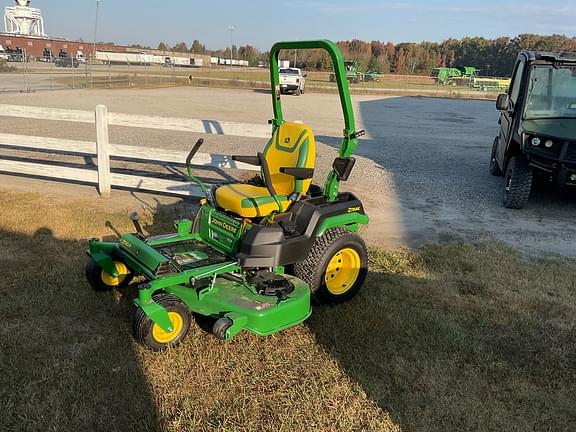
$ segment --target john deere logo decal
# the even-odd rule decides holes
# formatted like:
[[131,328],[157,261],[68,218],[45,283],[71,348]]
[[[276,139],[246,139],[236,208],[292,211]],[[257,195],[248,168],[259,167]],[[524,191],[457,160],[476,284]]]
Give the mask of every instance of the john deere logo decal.
[[231,225],[225,222],[215,218],[212,218],[212,224],[221,228],[235,235],[238,230],[238,228]]

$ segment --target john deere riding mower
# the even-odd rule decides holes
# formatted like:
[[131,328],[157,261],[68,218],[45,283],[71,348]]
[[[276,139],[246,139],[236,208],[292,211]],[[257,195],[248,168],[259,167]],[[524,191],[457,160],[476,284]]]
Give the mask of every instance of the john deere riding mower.
[[[133,328],[136,339],[153,350],[161,350],[179,344],[189,331],[193,314],[212,318],[214,335],[227,341],[244,329],[258,335],[268,335],[301,323],[310,316],[312,297],[321,302],[336,303],[350,299],[358,292],[366,276],[367,254],[365,243],[356,233],[360,225],[369,223],[362,204],[353,194],[339,191],[339,183],[348,179],[355,162],[351,156],[363,131],[356,131],[354,118],[342,56],[336,45],[328,40],[296,42],[279,42],[272,47],[270,56],[273,111],[272,136],[262,152],[252,156],[233,156],[234,160],[259,166],[262,173],[251,181],[207,187],[192,175],[191,162],[203,141],[198,141],[187,158],[188,175],[206,195],[194,220],[184,219],[175,221],[175,233],[152,237],[145,236],[137,220],[133,220],[137,232],[125,235],[117,242],[90,241],[88,253],[91,258],[86,269],[87,280],[97,291],[126,287],[136,275],[140,279]],[[315,140],[311,129],[303,123],[284,121],[280,96],[278,56],[281,49],[326,49],[333,61],[345,123],[343,140],[323,188],[311,184],[315,165]]]

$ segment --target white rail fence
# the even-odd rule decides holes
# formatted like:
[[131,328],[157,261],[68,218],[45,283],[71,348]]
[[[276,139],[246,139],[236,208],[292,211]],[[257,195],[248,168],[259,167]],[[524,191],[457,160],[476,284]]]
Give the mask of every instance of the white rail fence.
[[[108,197],[113,187],[181,195],[199,195],[200,190],[185,179],[181,181],[154,177],[125,174],[112,172],[110,166],[110,158],[116,158],[141,160],[162,163],[184,163],[189,150],[177,150],[113,144],[109,140],[108,132],[109,126],[121,126],[191,132],[205,134],[229,135],[245,137],[266,138],[270,137],[270,127],[263,125],[191,119],[169,118],[118,113],[108,113],[105,105],[96,106],[95,112],[52,108],[6,105],[0,105],[0,116],[96,124],[96,141],[92,142],[0,133],[0,147],[87,156],[97,156],[97,170],[86,168],[76,168],[43,163],[9,160],[0,158],[0,172],[5,173],[92,184],[97,184],[100,195]],[[192,161],[192,165],[228,169],[236,169],[254,171],[259,169],[250,165],[234,161],[229,156],[198,152]]]

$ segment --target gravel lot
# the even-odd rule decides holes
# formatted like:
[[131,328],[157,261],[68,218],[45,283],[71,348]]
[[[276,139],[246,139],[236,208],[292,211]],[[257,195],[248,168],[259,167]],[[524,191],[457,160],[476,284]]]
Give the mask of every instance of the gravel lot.
[[[555,191],[543,182],[536,185],[533,195],[525,209],[519,211],[504,209],[501,205],[502,179],[490,176],[487,167],[491,144],[497,129],[497,115],[493,102],[423,98],[353,96],[358,126],[367,130],[367,134],[357,150],[357,165],[349,181],[341,187],[357,193],[364,202],[372,221],[364,235],[371,244],[386,247],[417,247],[425,243],[455,239],[495,238],[519,247],[530,254],[553,253],[574,256],[573,240],[576,232],[573,216],[576,210],[574,195]],[[201,88],[174,88],[151,90],[86,90],[0,95],[0,103],[80,109],[93,109],[98,102],[108,105],[109,111],[264,124],[272,115],[269,94],[257,91]],[[285,96],[285,118],[306,121],[316,133],[318,144],[318,181],[320,185],[336,152],[343,123],[337,95],[307,94],[301,97]],[[84,140],[94,140],[94,128],[88,125],[2,117],[0,107],[0,132]],[[196,138],[194,134],[119,127],[113,127],[109,133],[114,143],[170,148],[189,148]],[[265,140],[225,136],[208,136],[203,150],[223,154],[251,154],[262,148]],[[1,176],[0,183],[3,187],[14,187],[22,184],[31,185],[30,181]],[[82,195],[96,193],[90,187],[73,187]]]

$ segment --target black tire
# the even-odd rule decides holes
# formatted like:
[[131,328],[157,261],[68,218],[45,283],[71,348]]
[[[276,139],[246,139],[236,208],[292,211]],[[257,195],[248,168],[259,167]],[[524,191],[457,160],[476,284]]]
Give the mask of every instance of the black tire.
[[[335,228],[327,231],[315,240],[309,254],[305,260],[293,265],[293,274],[304,281],[310,286],[315,300],[322,303],[340,303],[348,300],[357,294],[363,283],[367,273],[368,257],[366,245],[360,236],[349,232],[343,228]],[[338,259],[337,255],[346,250],[354,250],[357,258],[357,272],[352,281],[342,285],[345,289],[340,293],[328,287],[326,277],[334,277],[332,273],[327,274],[329,264]],[[341,268],[337,268],[338,273]]]
[[294,91],[294,95],[296,96],[300,96],[301,92],[302,91],[298,88]]
[[497,136],[494,140],[491,153],[489,167],[489,171],[491,175],[496,176],[503,176],[503,173],[498,164],[497,159],[496,161],[496,156],[498,148],[498,138]]
[[533,171],[525,157],[521,156],[513,156],[509,161],[505,177],[505,185],[503,199],[503,204],[505,208],[521,209],[527,201],[529,197],[531,189],[533,177]]
[[[99,291],[109,291],[115,288],[122,289],[129,285],[134,276],[133,271],[124,264],[119,262],[114,262],[118,265],[122,265],[128,273],[119,278],[113,278],[98,265],[98,263],[91,258],[88,262],[85,269],[85,274],[88,281],[94,290]],[[113,281],[113,279],[117,279],[117,281]]]
[[212,332],[217,339],[226,340],[226,332],[233,324],[232,320],[227,317],[223,317],[215,321],[215,322],[212,328]]
[[[154,351],[162,351],[176,346],[180,344],[188,334],[192,320],[192,316],[190,311],[186,305],[176,297],[172,295],[164,293],[157,293],[152,296],[154,301],[166,309],[177,327],[177,333],[172,335],[161,330],[148,316],[140,307],[136,309],[133,319],[133,333],[137,342]],[[159,338],[159,335],[165,336],[167,339]],[[175,319],[180,320],[175,323]]]

